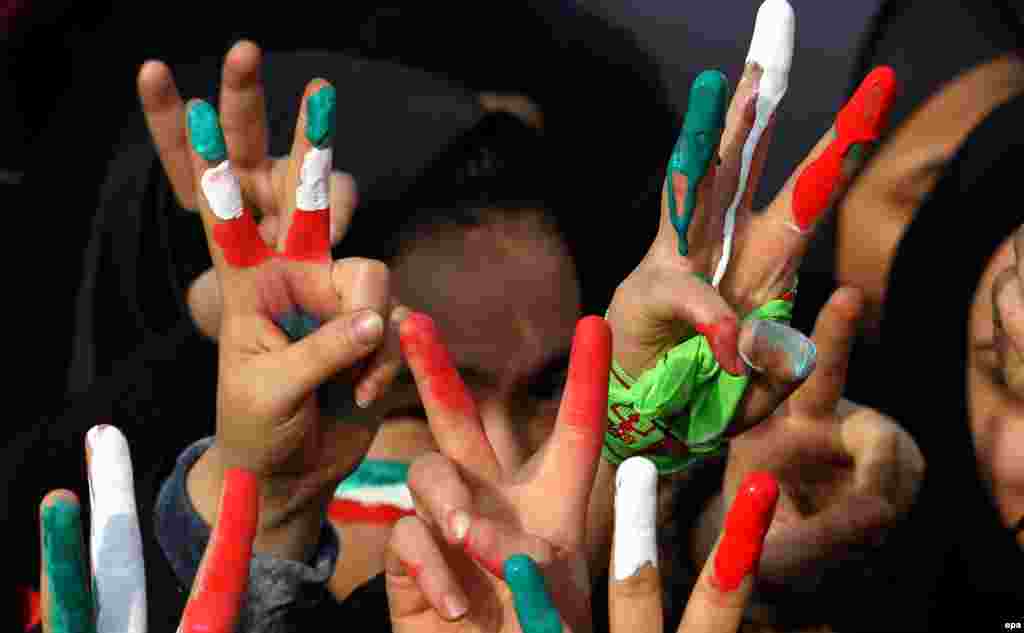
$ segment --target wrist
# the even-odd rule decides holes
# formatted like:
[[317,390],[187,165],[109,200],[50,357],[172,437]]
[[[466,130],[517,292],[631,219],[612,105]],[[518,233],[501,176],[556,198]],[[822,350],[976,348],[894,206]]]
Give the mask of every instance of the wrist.
[[[275,490],[278,486],[260,475],[260,495],[259,524],[252,552],[290,560],[305,561],[311,557],[318,543],[328,494],[318,504],[315,499],[298,506]],[[204,521],[212,527],[217,521],[218,506],[227,466],[222,453],[215,442],[195,463],[186,475],[186,491],[195,510]]]

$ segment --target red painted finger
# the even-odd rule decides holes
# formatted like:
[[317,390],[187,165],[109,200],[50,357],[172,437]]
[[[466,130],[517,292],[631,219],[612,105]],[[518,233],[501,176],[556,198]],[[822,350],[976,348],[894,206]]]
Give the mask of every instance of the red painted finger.
[[257,531],[259,496],[257,477],[253,473],[240,469],[228,469],[225,474],[217,521],[206,550],[179,628],[179,633],[230,633],[234,631],[242,601],[247,590],[253,543]]
[[509,558],[517,554],[526,554],[542,567],[551,564],[555,556],[555,551],[551,544],[544,540],[526,533],[502,522],[459,510],[453,513],[451,521],[457,542],[461,543],[466,553],[481,566],[496,577],[505,579],[504,563]]
[[[553,433],[542,455],[540,488],[557,491],[561,499],[562,512],[581,521],[584,517],[597,467],[607,421],[608,380],[612,345],[610,327],[604,319],[596,316],[588,316],[578,322],[572,348],[566,386]],[[572,529],[572,525],[565,525],[565,529]]]
[[836,188],[842,177],[842,161],[853,145],[877,140],[884,127],[896,93],[896,77],[891,67],[883,66],[874,69],[860,85],[855,93],[836,117],[835,128],[835,137],[819,158],[802,172],[795,185],[792,208],[795,224],[803,231],[808,230],[828,207]]
[[402,350],[414,378],[427,415],[431,431],[442,453],[461,467],[481,477],[493,479],[500,475],[500,467],[495,453],[482,427],[475,401],[459,374],[433,320],[424,313],[412,313],[401,323],[399,333]]
[[745,478],[726,517],[722,535],[714,560],[712,581],[723,593],[735,590],[745,577],[756,571],[756,567],[760,559],[764,540],[772,520],[779,492],[778,483],[771,474],[763,472],[753,472]]

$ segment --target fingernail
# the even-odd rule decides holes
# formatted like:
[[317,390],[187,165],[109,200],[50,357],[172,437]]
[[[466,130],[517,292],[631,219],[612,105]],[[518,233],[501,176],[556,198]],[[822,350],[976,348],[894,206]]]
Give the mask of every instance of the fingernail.
[[508,558],[504,565],[505,579],[513,595],[514,605],[519,623],[524,633],[560,633],[562,629],[559,614],[552,602],[546,587],[544,577],[532,559],[524,554],[518,554]]
[[227,158],[226,146],[216,110],[208,103],[204,101],[195,101],[189,107],[187,114],[187,122],[190,142],[194,150],[205,160],[209,162],[220,162]]
[[456,620],[464,616],[468,611],[468,606],[463,598],[455,594],[447,594],[443,599],[444,607],[449,619]]
[[463,542],[468,532],[470,525],[470,518],[468,514],[461,510],[456,510],[451,513],[450,520],[450,527],[452,536],[455,542],[459,543]]
[[765,536],[771,523],[779,491],[777,482],[771,474],[764,472],[753,472],[743,480],[738,493],[725,519],[724,531],[715,557],[712,581],[715,586],[725,592],[733,591],[739,586],[744,578],[755,570],[760,559]]
[[724,318],[714,323],[697,325],[695,329],[707,339],[714,355],[724,370],[731,375],[738,376],[748,375],[748,369],[739,356],[738,347],[739,328],[734,318]]
[[381,338],[383,334],[383,319],[375,312],[367,310],[360,313],[354,318],[352,324],[355,341],[361,344],[369,346],[377,343]]
[[307,140],[315,146],[321,148],[328,144],[334,136],[336,116],[336,89],[331,85],[325,85],[307,99],[307,105],[306,134]]

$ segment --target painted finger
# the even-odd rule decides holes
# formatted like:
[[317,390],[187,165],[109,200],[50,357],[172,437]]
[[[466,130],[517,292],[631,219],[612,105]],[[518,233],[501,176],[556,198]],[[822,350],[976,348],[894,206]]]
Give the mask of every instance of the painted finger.
[[313,80],[307,87],[296,128],[285,186],[287,192],[294,192],[294,196],[289,196],[289,208],[294,208],[287,222],[286,235],[282,250],[287,258],[302,261],[330,261],[330,194],[332,155],[331,145],[335,128],[337,95],[334,87],[323,80]]
[[40,507],[42,564],[41,569],[41,610],[43,630],[49,633],[82,632],[87,633],[96,632],[83,541],[80,502],[71,491],[59,490],[50,493],[44,498]]
[[146,630],[147,604],[144,562],[140,529],[136,507],[132,463],[127,442],[123,434],[114,426],[101,425],[91,428],[86,436],[86,450],[90,503],[90,556],[96,612],[96,628],[99,633],[141,633]]
[[137,76],[137,88],[148,128],[162,165],[180,206],[185,209],[194,210],[198,209],[185,120],[185,107],[168,66],[161,61],[151,60],[143,64]]
[[320,326],[285,323],[288,328],[305,330],[312,327],[316,330],[273,354],[271,371],[279,375],[280,385],[289,401],[299,401],[340,372],[349,369],[377,350],[384,334],[383,318],[376,311],[366,309],[339,315]]
[[263,240],[252,215],[244,206],[239,182],[227,158],[227,150],[216,112],[212,106],[200,99],[189,102],[187,117],[194,178],[200,182],[199,204],[208,234],[212,239],[210,246],[211,255],[219,274],[224,274],[231,268],[242,268],[258,265],[275,254]]
[[225,474],[216,523],[204,554],[178,629],[179,633],[229,633],[234,632],[242,603],[248,588],[250,561],[258,523],[259,499],[259,483],[255,474],[242,469],[228,469]]
[[560,633],[563,629],[563,622],[552,600],[543,575],[535,562],[527,554],[517,554],[507,559],[503,567],[505,579],[513,596],[513,603],[518,621],[523,633]]
[[753,194],[756,189],[757,179],[751,169],[757,148],[787,90],[795,40],[795,15],[792,8],[786,0],[764,0],[758,11],[751,43],[746,62],[749,72],[756,73],[758,78],[756,93],[753,104],[754,118],[741,150],[738,180],[734,195],[726,212],[722,232],[723,248],[712,278],[713,285],[717,288],[725,274],[730,259],[737,212],[749,193]]
[[655,633],[663,630],[663,619],[661,585],[658,569],[657,538],[657,470],[652,462],[642,457],[632,457],[622,463],[616,472],[615,517],[612,567],[609,582],[609,629],[611,633]]
[[472,494],[454,464],[440,453],[428,453],[414,460],[409,469],[408,486],[415,503],[417,515],[425,522],[437,526],[447,542],[453,545],[461,543],[468,529],[468,514],[457,514],[456,510],[465,510],[472,507]]
[[427,526],[416,517],[405,517],[395,523],[385,556],[386,583],[391,619],[396,623],[402,619],[432,609],[445,620],[457,621],[469,611],[469,601],[456,576],[449,567],[438,544]]
[[400,325],[400,343],[427,414],[429,426],[442,454],[473,474],[486,480],[495,480],[500,474],[500,466],[493,448],[483,430],[475,401],[459,374],[433,320],[425,314],[413,312]]
[[[688,230],[698,205],[698,192],[716,156],[721,135],[723,130],[729,91],[726,76],[719,71],[707,70],[698,75],[691,88],[683,128],[671,155],[666,174],[667,215],[662,213],[663,223],[666,219],[676,234],[679,254],[685,257],[689,253]],[[677,200],[676,190],[683,191],[682,201]]]
[[732,633],[738,629],[747,602],[751,594],[766,535],[773,518],[779,492],[778,483],[772,475],[764,472],[753,472],[745,478],[726,516],[722,533],[715,548],[704,567],[691,595],[678,630],[682,633]]
[[612,342],[610,328],[604,318],[589,316],[578,321],[571,351],[566,385],[552,435],[538,455],[541,459],[539,486],[544,489],[560,491],[560,512],[571,518],[564,522],[564,528],[570,532],[582,527],[599,460],[607,419],[608,379],[610,367]]
[[662,274],[662,282],[654,286],[652,303],[662,307],[664,313],[659,316],[666,322],[676,321],[692,325],[696,331],[706,337],[716,359],[727,372],[734,375],[745,374],[746,368],[738,353],[739,322],[735,314],[720,294],[700,276],[685,274]]
[[877,141],[886,125],[889,111],[894,101],[897,86],[895,74],[890,67],[880,66],[871,71],[836,117],[833,129],[834,136],[820,154],[808,158],[801,167],[792,192],[792,221],[800,232],[808,232],[839,195],[849,179],[843,177],[843,160],[854,146]]
[[813,418],[823,417],[833,412],[845,388],[850,354],[863,310],[863,295],[859,290],[851,287],[843,287],[834,292],[818,316],[812,337],[817,349],[817,365],[809,377],[790,399],[790,406]]
[[224,60],[219,103],[224,135],[232,168],[238,177],[245,198],[257,207],[263,217],[280,214],[279,203],[275,198],[271,174],[272,161],[268,153],[269,143],[269,132],[266,113],[266,102],[261,74],[262,52],[257,45],[249,41],[240,41],[231,48]]

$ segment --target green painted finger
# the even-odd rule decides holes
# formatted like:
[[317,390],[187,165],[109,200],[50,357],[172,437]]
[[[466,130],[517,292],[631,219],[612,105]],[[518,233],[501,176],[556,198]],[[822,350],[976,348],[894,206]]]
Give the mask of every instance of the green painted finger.
[[[683,129],[678,139],[670,159],[666,180],[670,218],[679,238],[679,253],[684,256],[688,254],[687,232],[693,217],[698,189],[715,156],[724,126],[729,93],[727,77],[717,70],[705,70],[696,79],[691,88]],[[677,173],[688,177],[684,213],[679,215],[674,193],[672,176]]]
[[190,143],[195,151],[205,160],[212,163],[217,163],[227,158],[227,151],[225,141],[216,110],[208,103],[204,101],[195,101],[190,106],[187,113],[187,123]]
[[504,566],[505,578],[512,592],[517,617],[523,633],[561,633],[562,629],[561,619],[546,589],[544,578],[536,564],[530,557],[524,554],[517,554],[508,558]]
[[96,633],[92,615],[92,604],[88,588],[89,583],[86,572],[82,534],[80,505],[65,498],[58,497],[43,508],[42,519],[44,564],[48,582],[48,604],[43,606],[48,610],[49,630],[53,633]]
[[336,119],[335,115],[337,98],[335,88],[330,85],[325,85],[307,99],[307,116],[305,133],[308,141],[318,148],[322,148],[329,143],[335,132]]

